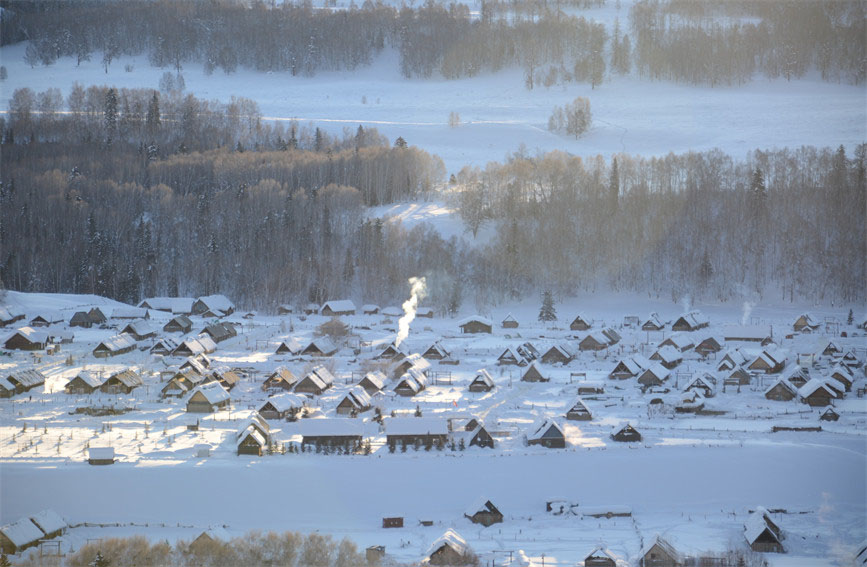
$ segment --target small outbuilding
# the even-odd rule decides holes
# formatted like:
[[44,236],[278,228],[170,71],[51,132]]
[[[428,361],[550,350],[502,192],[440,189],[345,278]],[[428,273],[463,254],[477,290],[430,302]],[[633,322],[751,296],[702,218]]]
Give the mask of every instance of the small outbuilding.
[[488,498],[480,497],[465,511],[464,516],[470,520],[473,524],[480,524],[487,527],[497,523],[502,523],[504,516],[494,504]]
[[527,445],[540,445],[549,448],[566,448],[566,442],[565,435],[561,426],[556,420],[548,418],[532,428],[527,435]]
[[229,392],[218,382],[210,382],[195,387],[192,392],[186,403],[186,411],[192,413],[212,413],[218,410],[229,406],[231,400]]
[[618,442],[640,442],[642,438],[641,434],[629,423],[611,433],[611,439]]
[[495,384],[489,372],[485,369],[479,369],[474,378],[467,388],[471,392],[488,392],[494,388]]
[[459,324],[462,333],[472,334],[485,333],[492,333],[493,324],[489,319],[478,316],[475,316],[464,319]]
[[116,458],[114,447],[92,447],[88,449],[88,463],[92,465],[109,465],[114,463]]

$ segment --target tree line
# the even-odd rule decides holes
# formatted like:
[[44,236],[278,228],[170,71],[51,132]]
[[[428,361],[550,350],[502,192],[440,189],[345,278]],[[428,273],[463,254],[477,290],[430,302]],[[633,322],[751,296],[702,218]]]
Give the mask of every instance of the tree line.
[[456,204],[469,232],[491,223],[496,235],[483,254],[484,272],[474,274],[473,281],[504,299],[548,288],[567,295],[583,290],[614,289],[672,296],[675,300],[687,296],[727,300],[773,296],[794,299],[863,301],[867,236],[865,231],[867,144],[861,144],[850,157],[843,148],[803,148],[753,152],[740,161],[718,150],[650,158],[620,154],[608,163],[600,156],[584,159],[557,151],[533,157],[518,153],[504,163],[490,164],[484,169],[466,168],[459,174]]
[[405,4],[398,8],[367,0],[362,5],[335,11],[313,9],[311,2],[271,4],[260,1],[202,0],[130,0],[120,3],[86,0],[32,2],[12,0],[0,15],[0,45],[29,40],[24,59],[31,65],[50,65],[61,57],[73,57],[80,63],[98,55],[107,70],[120,55],[147,54],[152,65],[181,71],[185,63],[201,63],[208,74],[218,69],[230,74],[240,67],[264,71],[284,71],[308,76],[324,70],[355,69],[369,64],[386,46],[398,50],[400,70],[405,77],[429,77],[435,74],[451,79],[512,67],[524,68],[526,88],[580,80],[598,86],[607,72],[628,73],[634,66],[643,77],[712,85],[745,83],[758,71],[769,77],[797,78],[817,68],[823,80],[861,84],[867,75],[864,4],[855,0],[790,2],[755,0],[728,2],[665,0],[641,0],[630,8],[631,36],[621,30],[617,21],[610,37],[604,25],[564,11],[571,6],[582,9],[601,3],[596,0],[483,1],[478,18],[465,5],[428,0],[416,8]]

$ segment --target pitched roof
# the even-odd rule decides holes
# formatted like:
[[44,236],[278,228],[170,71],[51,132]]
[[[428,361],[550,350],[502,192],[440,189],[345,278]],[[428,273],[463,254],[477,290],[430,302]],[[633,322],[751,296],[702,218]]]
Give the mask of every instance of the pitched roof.
[[111,318],[136,319],[142,319],[147,318],[148,314],[147,309],[129,306],[120,306],[122,307],[117,307],[112,310]]
[[669,345],[667,345],[658,349],[651,357],[651,359],[658,358],[664,363],[670,364],[682,360],[683,358],[682,354],[675,348]]
[[643,557],[652,549],[654,545],[658,545],[664,552],[677,561],[681,561],[680,553],[669,543],[657,534],[654,539],[649,542],[640,552],[640,556]]
[[89,386],[93,388],[97,388],[102,385],[103,381],[97,374],[86,370],[83,370],[76,375],[72,380],[77,378],[79,379]]
[[793,396],[798,394],[798,389],[790,382],[785,378],[781,378],[776,381],[768,388],[765,390],[764,394],[767,394],[776,388],[780,387],[785,389],[790,392]]
[[67,527],[67,523],[61,516],[51,509],[41,511],[30,518],[46,535],[59,531]]
[[149,308],[161,311],[166,311],[174,313],[190,313],[192,309],[192,305],[195,300],[194,298],[176,297],[154,297],[148,298],[141,301],[138,306],[140,308]]
[[485,369],[479,369],[476,374],[471,384],[482,383],[490,387],[494,386],[494,382],[489,372]]
[[452,529],[448,529],[445,533],[434,541],[429,548],[427,555],[428,557],[444,546],[448,547],[455,551],[459,555],[464,555],[471,550],[470,549],[465,539]]
[[214,405],[230,399],[230,394],[219,382],[216,381],[196,386],[191,392],[187,402],[197,393],[201,393],[209,404]]
[[356,306],[351,300],[346,299],[342,300],[331,300],[326,302],[321,306],[320,313],[327,308],[336,313],[343,312],[352,312],[356,311]]
[[371,398],[363,388],[358,386],[353,386],[341,400],[338,405],[347,399],[353,407],[360,409],[363,408],[369,408],[371,402]]
[[265,405],[270,404],[277,411],[282,413],[297,408],[299,409],[305,406],[308,400],[303,396],[286,392],[267,398],[260,408],[259,411],[261,412]]
[[48,343],[48,331],[40,329],[36,329],[26,326],[18,329],[7,337],[7,340],[18,334],[32,343]]
[[142,385],[143,381],[141,375],[134,371],[129,369],[126,369],[113,374],[105,381],[115,379],[131,389]]
[[43,532],[28,518],[23,518],[13,523],[0,527],[0,533],[3,533],[17,547],[21,547],[31,543],[43,537]]
[[465,325],[473,322],[477,322],[483,324],[487,326],[493,326],[492,321],[488,318],[476,315],[477,316],[470,316],[463,319],[458,322],[458,326],[461,327]]
[[26,388],[30,388],[45,383],[45,376],[40,372],[33,369],[14,371],[10,374],[6,375],[6,379],[10,382]]
[[545,418],[542,422],[531,429],[527,436],[527,440],[535,440],[550,437],[549,432],[552,428],[561,435],[560,436],[565,438],[562,427],[560,425],[557,421],[551,418]]
[[387,377],[380,371],[372,371],[374,372],[369,372],[364,376],[360,382],[365,381],[370,383],[377,388],[381,390],[384,386],[385,381]]
[[770,536],[779,543],[777,536],[767,523],[764,513],[763,513],[758,510],[749,515],[744,525],[744,535],[749,545],[751,545],[767,530]]
[[479,512],[486,513],[496,513],[500,512],[494,504],[488,498],[481,496],[474,500],[472,504],[465,510],[465,515],[472,516]]
[[136,335],[143,336],[156,333],[147,320],[141,319],[137,319],[127,324],[121,331],[121,333],[130,333]]
[[362,424],[360,420],[347,419],[343,418],[315,418],[311,419],[303,419],[298,422],[298,429],[304,437],[337,436],[347,436],[354,437],[361,436],[363,432]]
[[339,349],[329,337],[320,337],[311,341],[304,350],[304,352],[314,349],[326,355],[332,354]]
[[811,379],[798,390],[798,394],[803,398],[807,398],[818,391],[823,390],[829,394],[831,398],[836,398],[836,394],[824,381],[817,379]]
[[229,312],[234,310],[234,305],[225,295],[215,294],[216,295],[203,296],[198,298],[197,301],[202,302],[210,311],[219,311],[227,314]]
[[103,347],[107,350],[114,352],[127,349],[135,346],[135,341],[133,337],[127,334],[118,334],[102,341],[96,348]]
[[412,417],[397,417],[393,418],[387,418],[384,422],[387,435],[448,435],[448,425],[446,420],[440,418]]
[[282,341],[276,350],[287,350],[291,354],[296,354],[303,349],[303,345],[294,337],[290,337]]

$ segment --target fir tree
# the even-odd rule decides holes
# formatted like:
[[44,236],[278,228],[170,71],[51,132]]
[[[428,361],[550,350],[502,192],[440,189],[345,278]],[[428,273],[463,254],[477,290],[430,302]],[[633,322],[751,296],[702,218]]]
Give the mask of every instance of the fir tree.
[[109,567],[112,563],[100,553],[102,552],[98,550],[96,555],[91,563],[89,563],[89,567]]
[[6,554],[0,554],[0,567],[11,567],[11,564]]
[[852,309],[850,308],[847,319],[847,324],[851,326],[854,322],[854,314]]
[[552,293],[549,289],[543,292],[542,303],[538,318],[539,321],[555,321],[557,317]]
[[105,95],[104,106],[104,121],[108,140],[110,142],[116,129],[118,113],[118,94],[116,88],[109,88]]

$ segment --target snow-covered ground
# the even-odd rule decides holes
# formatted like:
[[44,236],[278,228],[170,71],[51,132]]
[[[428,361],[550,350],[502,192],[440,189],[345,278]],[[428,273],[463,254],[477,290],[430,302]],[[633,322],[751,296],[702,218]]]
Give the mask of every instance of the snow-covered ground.
[[[484,562],[505,557],[501,552],[521,549],[548,565],[575,565],[601,541],[634,562],[642,545],[659,532],[688,555],[743,546],[742,530],[747,511],[757,506],[782,510],[773,515],[786,534],[787,555],[766,554],[771,565],[844,565],[867,531],[867,444],[867,401],[854,393],[866,384],[862,368],[851,392],[834,404],[841,417],[837,422],[818,421],[821,410],[801,403],[768,401],[762,394],[776,377],[757,375],[749,386],[719,392],[705,404],[719,415],[652,414],[647,403],[656,396],[672,404],[689,377],[706,370],[722,382],[716,368],[722,353],[705,360],[689,350],[662,392],[643,394],[634,380],[614,381],[606,378],[620,357],[651,352],[671,331],[650,333],[623,326],[624,316],[658,312],[662,320],[673,320],[687,307],[700,309],[711,319],[711,328],[690,334],[698,338],[722,332],[725,326],[747,323],[769,328],[789,364],[831,340],[865,360],[867,339],[862,331],[836,323],[812,335],[792,334],[791,324],[805,310],[819,320],[845,321],[849,306],[680,304],[633,295],[597,294],[557,302],[558,322],[537,323],[538,303],[531,300],[500,306],[485,314],[495,322],[492,335],[461,335],[457,318],[415,319],[404,345],[408,352],[422,352],[439,340],[455,364],[432,362],[433,385],[411,399],[392,395],[393,379],[373,402],[386,414],[422,411],[425,417],[479,417],[497,441],[494,449],[387,451],[384,434],[368,412],[358,419],[373,448],[372,455],[277,454],[257,457],[235,455],[235,433],[242,419],[268,399],[260,384],[277,365],[287,365],[298,377],[319,360],[273,354],[278,343],[292,336],[305,345],[325,316],[230,316],[240,324],[238,337],[220,343],[213,361],[243,370],[243,380],[231,393],[233,406],[210,416],[186,414],[182,400],[160,400],[160,372],[182,361],[141,350],[110,359],[95,359],[89,351],[115,330],[75,329],[75,341],[36,362],[30,354],[17,351],[0,359],[0,374],[35,366],[47,374],[46,386],[0,402],[0,524],[52,507],[72,523],[112,523],[119,527],[75,527],[62,539],[77,550],[87,539],[139,532],[153,539],[191,539],[210,526],[224,525],[236,536],[249,529],[319,531],[355,540],[360,546],[383,545],[396,561],[419,561],[428,545],[450,526],[463,535]],[[337,378],[334,388],[310,401],[313,416],[337,419],[335,405],[395,335],[397,323],[381,315],[343,317],[355,335],[334,357],[325,360]],[[495,363],[503,349],[530,341],[542,352],[558,341],[574,347],[587,333],[568,330],[578,311],[593,320],[593,330],[615,326],[624,339],[606,352],[581,353],[568,365],[540,365],[550,383],[520,382],[521,368]],[[145,373],[145,386],[128,395],[69,396],[62,385],[82,368],[104,372],[132,366]],[[67,320],[80,306],[112,303],[94,296],[9,293],[5,302],[32,315],[44,309],[63,310]],[[566,450],[527,446],[523,439],[532,424],[544,418],[559,418],[567,436]],[[470,523],[462,513],[479,495],[489,498],[504,512],[505,522],[486,528]],[[603,382],[605,393],[583,396],[594,418],[583,422],[562,420],[581,382]],[[86,445],[113,445],[120,458],[114,466],[95,467],[85,464]],[[271,431],[277,446],[299,442],[302,424],[274,420]],[[122,416],[94,417],[71,413],[75,408],[106,404],[135,408]],[[469,393],[466,388],[479,368],[489,369],[497,386],[489,393]],[[645,436],[640,443],[613,443],[609,432],[628,421]],[[577,505],[573,514],[546,514],[545,502],[560,499]],[[819,356],[809,374],[827,378],[833,359]],[[631,517],[591,518],[588,512],[629,508]],[[381,529],[385,516],[404,516],[405,529]],[[771,432],[772,427],[818,426],[821,432]],[[498,323],[510,312],[521,324],[517,329],[502,329]],[[195,457],[195,444],[210,444],[211,457]],[[151,311],[158,329],[170,315]],[[729,343],[758,354],[758,345]],[[205,323],[194,316],[194,333]],[[198,432],[185,427],[199,418]],[[856,306],[856,317],[864,317],[864,306]]]
[[[610,78],[595,90],[585,83],[526,90],[521,70],[514,69],[462,80],[405,79],[399,75],[396,52],[386,51],[370,66],[351,72],[322,72],[313,77],[293,77],[288,73],[265,73],[242,69],[229,76],[217,71],[208,77],[198,64],[186,64],[183,71],[187,91],[204,98],[228,102],[233,95],[256,100],[264,117],[277,120],[309,121],[335,134],[360,125],[375,127],[392,141],[399,137],[443,158],[448,172],[456,172],[466,165],[484,166],[488,161],[499,161],[523,147],[530,154],[558,149],[585,156],[623,152],[651,156],[719,148],[739,158],[755,148],[845,145],[850,152],[854,146],[867,140],[867,90],[862,86],[829,83],[813,78],[790,81],[759,78],[744,86],[710,88],[641,80],[634,76]],[[97,54],[77,68],[72,58],[65,58],[48,67],[31,68],[23,62],[24,44],[0,48],[0,63],[8,68],[8,78],[0,83],[0,109],[6,109],[13,90],[26,86],[37,92],[57,86],[66,97],[73,83],[156,89],[164,69],[151,67],[145,56],[117,59],[105,74]],[[546,125],[552,109],[580,96],[590,98],[594,125],[580,140],[549,132]],[[457,111],[462,122],[457,127],[448,126],[449,113]],[[123,69],[132,64],[131,73]]]

